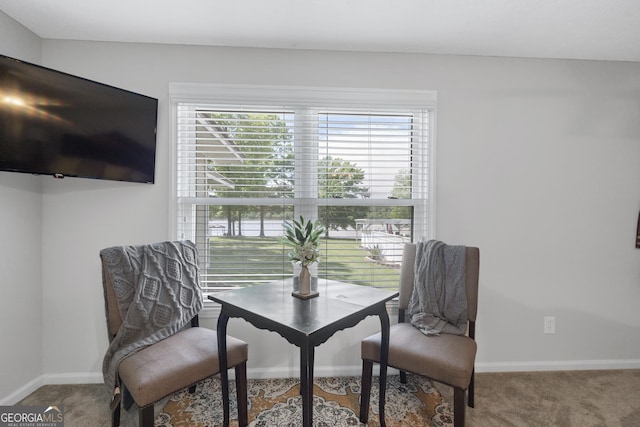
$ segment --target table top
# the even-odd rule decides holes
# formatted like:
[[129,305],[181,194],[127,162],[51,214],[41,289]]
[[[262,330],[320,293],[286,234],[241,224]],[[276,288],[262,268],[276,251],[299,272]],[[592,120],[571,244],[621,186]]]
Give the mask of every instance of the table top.
[[355,325],[366,316],[376,314],[386,302],[398,296],[398,292],[351,284],[319,278],[318,283],[319,296],[311,299],[302,299],[292,296],[292,279],[288,279],[210,294],[208,299],[222,304],[224,313],[231,317],[241,317],[260,328],[276,330],[295,345],[300,337],[311,337],[317,334],[315,345],[325,340],[337,330]]

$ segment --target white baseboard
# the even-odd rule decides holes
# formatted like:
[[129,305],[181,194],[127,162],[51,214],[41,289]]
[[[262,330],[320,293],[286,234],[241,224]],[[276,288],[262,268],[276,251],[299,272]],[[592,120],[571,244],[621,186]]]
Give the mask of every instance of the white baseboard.
[[[601,370],[640,369],[640,359],[628,359],[624,360],[588,360],[566,361],[538,361],[516,362],[491,362],[487,363],[477,362],[475,368],[476,373],[488,372],[523,372],[556,371]],[[362,372],[361,364],[356,366],[316,366],[313,374],[318,377],[339,376],[360,376]],[[279,368],[256,368],[248,370],[247,374],[249,378],[276,378],[299,377],[299,369]],[[393,375],[399,373],[395,368],[388,368],[388,374]],[[379,366],[374,363],[374,376],[379,374]]]
[[0,401],[0,405],[4,406],[7,405],[14,405],[21,400],[36,390],[43,385],[44,385],[42,376],[39,376],[21,387],[9,395],[4,397]]
[[524,372],[547,371],[563,371],[586,370],[605,370],[628,369],[640,369],[640,359],[622,359],[618,360],[585,360],[563,361],[536,361],[514,362],[476,362],[476,372]]
[[44,384],[95,384],[104,382],[102,372],[77,372],[75,373],[51,374],[43,374]]
[[[640,369],[640,359],[623,359],[619,360],[587,360],[565,361],[537,361],[515,362],[476,362],[476,373],[491,372],[524,372],[547,371],[598,370]],[[36,377],[9,395],[0,399],[0,405],[13,405],[44,385],[57,384],[97,384],[103,382],[102,372],[75,372],[77,373],[47,374]],[[299,376],[299,370],[285,367],[278,368],[250,368],[247,372],[248,378],[258,379],[267,378],[291,378]],[[355,366],[316,366],[313,373],[316,377],[339,376],[361,376],[361,365]],[[389,368],[388,373],[392,375],[398,373],[395,369]],[[374,374],[379,375],[378,367],[374,364]],[[232,369],[229,377],[234,378]]]
[[14,405],[44,385],[59,384],[83,384],[102,383],[103,381],[102,373],[92,373],[75,373],[53,374],[46,374],[38,376],[4,398],[0,399],[0,405]]
[[[290,378],[299,377],[299,369],[292,369],[284,367],[279,368],[258,368],[248,369],[247,374],[248,378],[253,379],[276,378]],[[362,369],[361,364],[357,366],[316,366],[314,369],[314,377],[320,377],[343,376],[360,376],[362,373]],[[379,370],[377,364],[374,368],[374,374],[378,376]],[[397,371],[390,367],[387,374],[392,374]]]

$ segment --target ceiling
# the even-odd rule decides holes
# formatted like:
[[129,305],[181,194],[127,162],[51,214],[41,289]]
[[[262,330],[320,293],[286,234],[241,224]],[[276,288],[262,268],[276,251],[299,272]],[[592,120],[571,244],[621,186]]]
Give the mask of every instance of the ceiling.
[[44,39],[55,39],[280,48],[363,51],[375,52],[412,52],[496,56],[629,61],[640,62],[640,0],[224,0],[0,0],[0,10]]

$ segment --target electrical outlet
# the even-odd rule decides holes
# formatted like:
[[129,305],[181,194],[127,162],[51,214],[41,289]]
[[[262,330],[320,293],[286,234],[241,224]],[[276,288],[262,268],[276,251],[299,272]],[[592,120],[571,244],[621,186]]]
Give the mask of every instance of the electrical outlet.
[[555,316],[547,316],[545,317],[544,318],[544,334],[555,334],[555,326],[556,320]]

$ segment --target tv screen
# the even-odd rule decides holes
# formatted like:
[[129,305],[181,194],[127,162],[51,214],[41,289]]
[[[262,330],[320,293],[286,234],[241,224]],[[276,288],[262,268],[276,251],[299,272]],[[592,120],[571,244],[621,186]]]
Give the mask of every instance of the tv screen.
[[0,55],[0,170],[36,174],[52,175],[56,177],[77,177],[148,183],[154,183],[157,115],[157,99]]

